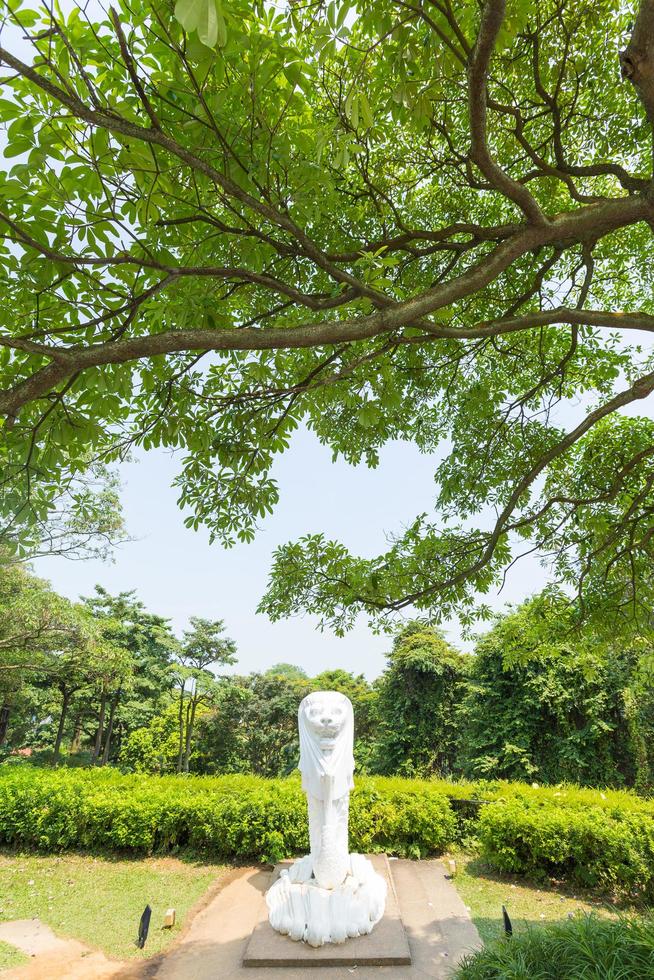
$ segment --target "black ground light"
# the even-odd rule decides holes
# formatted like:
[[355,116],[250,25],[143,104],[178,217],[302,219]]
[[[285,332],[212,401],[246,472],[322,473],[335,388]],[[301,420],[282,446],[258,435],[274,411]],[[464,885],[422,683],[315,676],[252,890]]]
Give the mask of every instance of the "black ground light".
[[140,920],[137,944],[138,948],[143,948],[145,944],[148,934],[151,916],[151,909],[149,905],[146,905]]
[[504,905],[502,907],[502,912],[504,924],[504,931],[507,936],[511,936],[513,932],[512,924],[510,918],[506,909]]

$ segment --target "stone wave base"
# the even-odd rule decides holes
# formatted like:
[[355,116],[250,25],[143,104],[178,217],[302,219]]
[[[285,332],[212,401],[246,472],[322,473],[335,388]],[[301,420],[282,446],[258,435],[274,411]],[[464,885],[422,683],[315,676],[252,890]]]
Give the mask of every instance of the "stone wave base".
[[296,941],[303,941],[313,947],[319,947],[326,943],[342,943],[351,938],[369,934],[384,912],[387,888],[385,879],[375,871],[369,859],[359,854],[350,854],[349,859],[349,871],[341,885],[333,889],[321,888],[311,874],[310,857],[300,858],[287,870],[283,870],[266,895],[270,925],[277,931]]

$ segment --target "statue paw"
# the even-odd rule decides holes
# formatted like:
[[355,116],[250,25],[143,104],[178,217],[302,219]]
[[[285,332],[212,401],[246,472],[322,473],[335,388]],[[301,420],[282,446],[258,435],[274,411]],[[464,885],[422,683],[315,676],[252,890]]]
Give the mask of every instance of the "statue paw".
[[304,883],[309,881],[313,873],[313,861],[311,855],[307,855],[295,861],[288,870],[288,877],[291,883]]

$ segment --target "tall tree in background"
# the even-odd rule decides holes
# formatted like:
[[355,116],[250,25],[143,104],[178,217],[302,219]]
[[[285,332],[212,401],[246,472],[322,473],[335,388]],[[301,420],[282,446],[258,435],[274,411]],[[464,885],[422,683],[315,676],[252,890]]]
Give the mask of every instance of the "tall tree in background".
[[380,724],[379,738],[376,748],[375,769],[383,774],[426,777],[450,775],[455,769],[460,738],[460,711],[469,659],[450,646],[437,630],[417,621],[409,624],[396,635],[388,666],[378,683],[378,713]]
[[6,170],[0,177],[0,252],[5,302],[0,313],[0,452],[5,508],[14,523],[36,519],[89,458],[109,460],[135,445],[181,447],[180,498],[194,527],[204,523],[219,540],[248,539],[279,497],[270,469],[301,423],[339,455],[374,466],[388,440],[411,439],[422,452],[442,448],[435,513],[409,520],[382,555],[360,559],[318,532],[278,549],[263,609],[274,617],[313,611],[338,630],[347,629],[362,609],[377,621],[411,605],[437,616],[485,614],[478,603],[522,550],[540,553],[556,578],[578,590],[578,611],[611,622],[649,620],[653,601],[654,422],[632,414],[654,391],[653,365],[637,341],[654,330],[649,264],[654,218],[651,129],[654,122],[654,0],[486,0],[474,4],[337,1],[276,7],[260,0],[187,0],[56,10],[29,0],[3,0],[1,117],[7,127]]
[[550,589],[496,619],[495,625],[478,643],[472,661],[470,687],[463,713],[462,763],[468,776],[477,777],[537,780],[554,784],[564,780],[589,785],[651,785],[654,774],[654,757],[649,746],[654,705],[654,679],[642,669],[651,654],[654,636],[642,637],[635,643],[617,634],[607,641],[590,629],[575,631],[575,615],[567,596]]
[[264,672],[228,678],[219,685],[212,710],[201,719],[198,734],[198,755],[201,765],[213,772],[251,772],[268,777],[287,776],[296,768],[299,758],[297,715],[300,702],[311,690],[336,690],[345,694],[353,701],[355,721],[355,760],[360,771],[369,768],[373,743],[377,733],[374,712],[376,694],[364,678],[340,669],[326,671],[310,679],[303,669],[290,664],[277,664]]
[[94,596],[84,599],[87,608],[98,622],[107,641],[115,651],[122,651],[107,667],[107,672],[100,685],[96,735],[93,748],[93,758],[104,765],[108,761],[115,731],[118,725],[123,733],[144,725],[162,706],[164,697],[173,685],[172,658],[177,646],[166,619],[148,612],[141,601],[135,598],[134,592],[125,592],[113,596],[97,585]]
[[190,617],[191,628],[185,632],[177,656],[180,665],[176,671],[179,685],[178,698],[179,745],[177,771],[189,772],[194,731],[199,708],[210,704],[217,692],[216,668],[236,663],[236,643],[224,635],[224,620],[214,621],[199,617]]
[[54,592],[46,581],[35,577],[25,566],[0,562],[0,749],[7,741],[14,711],[24,697],[26,687],[36,682],[57,686],[63,699],[62,714],[65,718],[72,690],[80,685],[83,661],[92,659],[94,651],[101,645],[97,633],[89,619],[80,608]]
[[102,631],[83,606],[77,604],[74,608],[76,616],[65,643],[60,643],[50,656],[50,663],[41,683],[46,689],[54,687],[60,695],[60,702],[56,732],[53,747],[53,762],[58,762],[70,709],[75,695],[88,697],[91,689],[101,683],[107,674],[108,664],[117,665],[121,674],[125,672],[126,666],[121,652],[107,640]]

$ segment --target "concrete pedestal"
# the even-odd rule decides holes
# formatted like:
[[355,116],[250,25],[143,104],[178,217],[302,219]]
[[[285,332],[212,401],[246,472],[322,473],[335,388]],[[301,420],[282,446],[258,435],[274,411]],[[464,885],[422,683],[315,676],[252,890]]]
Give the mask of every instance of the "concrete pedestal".
[[[262,896],[256,924],[249,939],[242,962],[244,967],[271,967],[300,968],[342,966],[403,966],[411,964],[411,956],[407,939],[401,918],[391,871],[391,865],[385,855],[370,855],[375,871],[386,879],[387,895],[384,915],[369,935],[349,939],[341,944],[327,944],[315,949],[302,942],[296,942],[272,929],[268,921],[268,911],[264,896]],[[275,881],[283,867],[289,866],[291,861],[276,867],[271,876],[270,885]]]

